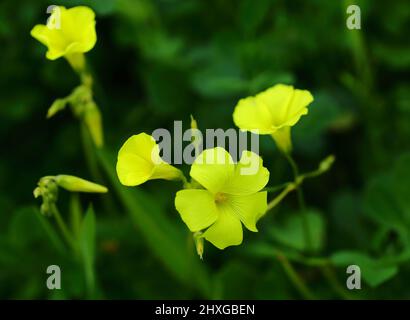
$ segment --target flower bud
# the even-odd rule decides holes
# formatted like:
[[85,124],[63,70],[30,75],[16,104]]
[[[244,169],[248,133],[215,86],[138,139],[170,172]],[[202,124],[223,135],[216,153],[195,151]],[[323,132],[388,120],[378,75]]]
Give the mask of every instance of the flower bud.
[[83,115],[83,119],[89,131],[93,141],[97,147],[102,147],[104,139],[103,137],[102,120],[101,114],[96,104],[92,101],[85,105],[85,109]]
[[195,119],[192,115],[190,115],[191,121],[191,125],[190,123],[191,129],[198,129],[197,121]]
[[45,215],[51,215],[51,211],[57,200],[58,196],[58,187],[54,179],[54,177],[50,176],[46,176],[39,179],[38,186],[34,189],[33,194],[35,198],[42,197],[42,203],[40,209],[41,213]]
[[203,260],[204,246],[204,240],[202,232],[195,232],[193,236],[196,248],[197,253],[201,260]]
[[330,155],[320,162],[319,167],[319,171],[324,172],[329,170],[333,164],[335,160],[335,156],[334,155]]
[[75,192],[100,193],[105,193],[109,190],[104,186],[88,181],[84,179],[69,175],[59,175],[55,177],[56,184],[61,187],[68,191]]

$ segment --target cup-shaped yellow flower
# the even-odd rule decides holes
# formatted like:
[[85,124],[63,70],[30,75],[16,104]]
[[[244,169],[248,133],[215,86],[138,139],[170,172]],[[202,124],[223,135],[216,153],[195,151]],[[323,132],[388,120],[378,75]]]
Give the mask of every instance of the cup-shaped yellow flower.
[[308,114],[307,106],[313,101],[313,96],[309,91],[305,90],[294,89],[293,86],[278,84],[256,95],[241,99],[236,106],[233,115],[234,123],[242,130],[251,131],[255,131],[260,134],[271,134],[280,150],[286,153],[290,152],[292,147],[290,133],[290,128],[298,122],[301,116]]
[[153,137],[145,133],[139,133],[141,134],[131,136],[122,146],[119,151],[116,169],[118,177],[121,183],[126,186],[136,186],[153,179],[163,179],[168,180],[179,179],[183,179],[183,175],[181,171],[161,159],[159,147],[156,143]]
[[48,20],[46,25],[36,25],[31,31],[32,36],[46,46],[48,49],[46,56],[49,60],[54,60],[64,56],[76,69],[81,68],[83,63],[83,53],[90,51],[94,46],[96,42],[95,17],[93,10],[85,6],[79,6],[68,9],[62,6],[55,6]]
[[224,148],[216,147],[216,148],[204,150],[197,158],[191,167],[190,176],[206,189],[187,189],[176,192],[175,205],[182,219],[192,232],[206,230],[202,234],[204,238],[220,249],[230,246],[242,244],[243,235],[242,224],[251,231],[257,232],[256,225],[257,221],[265,212],[267,208],[267,192],[262,191],[269,179],[269,172],[263,165],[262,159],[254,153],[249,151],[244,151],[238,163],[234,163],[229,153]]

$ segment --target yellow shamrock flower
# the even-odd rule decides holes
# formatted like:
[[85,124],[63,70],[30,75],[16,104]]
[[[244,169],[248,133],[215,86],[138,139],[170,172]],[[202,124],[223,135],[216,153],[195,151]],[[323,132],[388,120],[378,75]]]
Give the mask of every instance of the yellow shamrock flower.
[[162,160],[159,154],[159,148],[153,137],[145,133],[139,133],[141,134],[131,136],[123,145],[119,151],[116,169],[120,182],[126,186],[136,186],[153,179],[164,179],[169,180],[178,179],[182,179],[183,176],[180,170]]
[[259,218],[267,211],[267,192],[261,192],[269,180],[269,171],[263,166],[262,159],[254,153],[249,151],[244,151],[239,162],[235,164],[227,151],[220,147],[204,150],[193,163],[189,175],[206,189],[187,189],[176,192],[175,205],[182,219],[192,232],[196,232],[206,229],[201,235],[221,250],[229,246],[242,244],[243,236],[242,224],[251,231],[257,232],[256,225]]
[[92,9],[84,6],[79,6],[68,9],[62,6],[55,6],[47,22],[47,25],[36,25],[31,31],[32,36],[46,46],[48,49],[46,56],[49,60],[54,60],[64,56],[76,67],[80,68],[83,63],[83,53],[90,51],[94,46],[96,42],[95,19],[95,15]]
[[293,86],[278,84],[254,96],[248,97],[240,100],[236,106],[233,115],[234,123],[242,130],[252,131],[257,130],[259,134],[270,134],[273,138],[280,149],[285,153],[289,153],[292,147],[290,133],[290,127],[294,125],[299,121],[300,117],[308,113],[307,106],[313,101],[313,97],[309,91],[305,90],[294,89]]

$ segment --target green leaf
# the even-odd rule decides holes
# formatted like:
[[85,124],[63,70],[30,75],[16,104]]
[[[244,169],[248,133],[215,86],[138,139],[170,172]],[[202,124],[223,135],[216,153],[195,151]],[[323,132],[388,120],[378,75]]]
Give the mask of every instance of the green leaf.
[[256,30],[263,22],[267,16],[271,5],[271,0],[260,0],[256,4],[254,0],[242,0],[239,5],[239,24],[245,33],[249,34],[253,34]]
[[393,264],[388,264],[381,259],[377,260],[370,257],[360,252],[352,251],[342,251],[334,254],[330,257],[331,262],[336,266],[346,268],[350,265],[356,265],[360,267],[361,271],[361,275],[366,283],[372,287],[376,287],[380,285],[390,279],[396,275],[398,271],[398,267]]
[[[308,249],[314,251],[319,251],[323,248],[325,233],[325,224],[320,212],[313,210],[309,210],[304,213],[293,212],[288,214],[287,218],[283,221],[275,224],[271,230],[271,234],[276,241],[288,247],[301,251],[305,251]],[[306,242],[304,224],[306,222],[309,228],[309,233],[311,244],[309,249]]]
[[382,226],[387,227],[398,232],[405,239],[409,239],[410,231],[410,165],[410,153],[406,153],[399,157],[390,170],[372,179],[368,184],[365,193],[365,211],[367,215]]
[[216,98],[230,96],[241,93],[245,92],[248,87],[248,83],[240,75],[230,74],[225,74],[222,72],[217,71],[208,69],[206,71],[196,74],[193,79],[193,85],[197,91],[201,94],[206,97],[211,97]]
[[95,272],[94,268],[95,256],[96,229],[96,224],[94,211],[91,205],[87,211],[83,220],[80,233],[80,244],[81,256],[82,256],[87,288],[90,295],[94,294],[95,284]]

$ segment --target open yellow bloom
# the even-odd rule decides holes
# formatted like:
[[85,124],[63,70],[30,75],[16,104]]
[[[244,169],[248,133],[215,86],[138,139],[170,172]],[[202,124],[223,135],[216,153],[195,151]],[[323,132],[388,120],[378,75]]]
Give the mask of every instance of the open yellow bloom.
[[[244,151],[239,162],[235,164],[227,151],[220,147],[204,150],[193,163],[190,172],[191,177],[201,184],[205,189],[188,189],[177,192],[174,204],[182,219],[192,232],[196,232],[206,229],[203,233],[204,238],[220,249],[224,249],[229,246],[242,244],[243,236],[242,224],[251,231],[257,232],[256,225],[257,221],[265,212],[267,208],[267,192],[261,192],[269,180],[269,172],[263,165],[262,159],[254,153],[249,151]],[[255,170],[247,171],[252,166]]]
[[299,121],[300,117],[308,113],[307,107],[313,100],[313,96],[309,91],[305,90],[294,89],[293,86],[278,84],[254,96],[248,97],[240,100],[236,106],[233,115],[234,122],[240,129],[250,131],[256,130],[260,134],[271,134],[280,149],[285,152],[290,152],[291,148],[290,127],[294,125]]
[[62,6],[56,6],[53,11],[48,20],[47,25],[36,25],[31,31],[32,36],[46,46],[48,49],[46,56],[49,60],[54,60],[63,56],[75,64],[81,63],[83,58],[82,54],[91,50],[94,46],[96,42],[95,19],[95,15],[92,9],[84,6],[79,6],[68,9]]
[[123,145],[119,150],[117,164],[116,168],[118,177],[122,184],[128,186],[136,186],[153,179],[164,179],[168,180],[179,179],[183,176],[180,170],[162,160],[159,154],[159,148],[153,137],[145,133],[139,133],[141,134],[131,136]]

